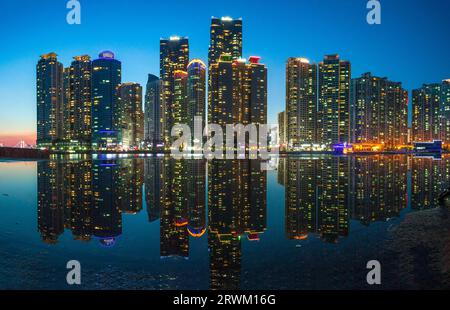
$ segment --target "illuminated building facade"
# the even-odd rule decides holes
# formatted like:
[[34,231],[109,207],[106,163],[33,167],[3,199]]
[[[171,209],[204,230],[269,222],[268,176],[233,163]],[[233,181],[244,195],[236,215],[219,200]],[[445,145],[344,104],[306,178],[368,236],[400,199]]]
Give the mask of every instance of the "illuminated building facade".
[[206,65],[202,61],[198,59],[193,59],[189,64],[187,70],[188,75],[187,88],[187,123],[191,130],[191,134],[194,135],[194,121],[195,117],[200,117],[202,121],[200,131],[201,133],[206,124]]
[[36,86],[37,88],[37,146],[49,148],[53,143],[62,139],[64,135],[63,128],[64,130],[63,83],[63,65],[59,62],[55,53],[51,53],[41,56],[36,68],[37,72]]
[[83,147],[90,150],[92,133],[91,126],[92,100],[92,64],[90,56],[85,55],[75,57],[70,67],[66,69],[65,76],[65,98],[64,117],[65,121],[64,140],[76,147]]
[[117,143],[122,149],[139,148],[143,142],[144,138],[144,117],[142,109],[142,86],[136,83],[124,83],[117,86],[117,103],[114,117],[115,127],[117,131]]
[[99,54],[99,59],[92,61],[92,140],[94,148],[105,148],[110,146],[114,146],[117,142],[117,130],[114,119],[116,111],[117,97],[117,87],[121,82],[121,62],[115,59],[115,56],[112,52],[106,51]]
[[287,146],[289,150],[298,150],[302,144],[315,144],[318,142],[317,135],[317,64],[311,64],[309,60],[304,58],[289,58],[286,67],[286,109],[287,131]]
[[238,123],[243,125],[252,124],[258,125],[267,123],[267,69],[264,65],[259,63],[259,57],[250,57],[248,62],[243,59],[235,60],[229,55],[223,55],[219,61],[210,67],[210,86],[209,115],[208,119],[210,123],[220,124],[225,129],[225,125]]
[[186,72],[189,61],[189,45],[188,38],[172,37],[168,39],[160,39],[160,77],[162,85],[161,86],[161,103],[163,106],[164,115],[163,116],[163,139],[167,149],[171,143],[171,131],[176,122],[175,118],[177,115],[181,115],[181,111],[177,110],[175,106],[175,71],[181,71]]
[[392,150],[401,145],[405,145],[407,141],[408,101],[408,92],[402,88],[401,83],[392,82],[387,79],[374,76],[369,73],[365,73],[359,78],[352,79],[351,90],[351,142],[361,144],[361,143],[380,144],[384,148]]
[[319,74],[318,83],[319,87],[318,102],[318,116],[317,120],[318,130],[317,136],[319,144],[324,144],[330,147],[335,144],[350,142],[350,91],[351,65],[349,61],[341,60],[339,55],[327,55],[322,62],[319,63]]
[[154,148],[158,145],[162,144],[163,140],[162,131],[163,120],[162,118],[164,114],[161,103],[160,99],[161,83],[160,79],[156,75],[149,74],[147,83],[146,88],[145,103],[144,130],[144,136],[145,140],[148,144]]
[[225,17],[219,18],[213,17],[211,21],[209,53],[208,60],[209,66],[218,62],[223,54],[229,54],[234,61],[242,57],[242,19],[233,19],[229,17]]
[[429,142],[435,140],[439,140],[441,137],[441,84],[436,83],[434,84],[424,84],[421,88],[413,90],[413,115],[412,126],[413,142]]
[[448,79],[443,81],[441,88],[441,139],[446,147],[447,149],[450,144],[450,79]]

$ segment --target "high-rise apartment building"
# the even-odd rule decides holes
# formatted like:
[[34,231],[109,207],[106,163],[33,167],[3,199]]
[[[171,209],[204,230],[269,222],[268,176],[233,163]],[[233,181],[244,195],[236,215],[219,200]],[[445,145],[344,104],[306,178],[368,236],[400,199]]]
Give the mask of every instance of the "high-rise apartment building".
[[64,126],[63,93],[63,65],[59,62],[55,53],[51,53],[42,55],[37,65],[37,78],[36,82],[37,90],[37,147],[50,147],[52,143],[62,139]]
[[310,145],[318,143],[317,133],[317,65],[311,63],[307,58],[289,58],[286,67],[286,101],[287,141],[286,141],[288,149],[293,150],[297,150],[303,145]]
[[144,139],[144,120],[142,108],[142,86],[136,83],[122,83],[117,88],[117,103],[115,117],[115,127],[118,133],[118,144],[124,149],[135,148],[139,148]]
[[359,78],[352,79],[351,88],[351,143],[366,143],[382,145],[386,149],[394,149],[398,146],[406,144],[407,140],[408,104],[408,95],[407,91],[403,89],[401,83],[389,81],[388,79],[374,76],[370,73],[365,73]]
[[350,93],[351,65],[349,61],[341,60],[339,55],[327,55],[322,62],[319,63],[318,88],[319,86],[318,103],[318,129],[317,136],[319,144],[324,144],[330,147],[335,144],[350,142]]
[[441,97],[442,85],[438,82],[433,84],[424,84],[421,88],[413,90],[412,94],[413,98],[413,111],[412,128],[413,142],[423,142],[437,140],[441,139]]
[[146,142],[152,146],[153,148],[157,146],[162,144],[163,139],[162,132],[162,128],[163,122],[162,118],[164,114],[161,104],[160,97],[161,82],[159,78],[155,75],[149,74],[147,83],[146,87],[145,104],[145,131],[144,135]]
[[70,67],[65,70],[65,87],[64,91],[65,97],[64,117],[65,121],[64,138],[66,142],[74,143],[81,147],[90,147],[92,134],[91,125],[92,95],[92,64],[90,56],[85,55],[75,57]]
[[213,17],[211,21],[210,36],[209,55],[208,60],[209,66],[218,62],[223,54],[231,55],[232,59],[235,60],[242,57],[242,19],[233,19],[229,17],[225,17],[219,18]]
[[116,111],[117,96],[117,87],[121,82],[121,62],[115,59],[115,54],[109,51],[100,52],[99,58],[92,62],[92,138],[93,146],[103,148],[115,145],[117,141],[117,129],[114,125],[116,123],[114,119]]
[[264,65],[259,63],[259,57],[250,57],[248,62],[244,59],[233,60],[230,55],[222,55],[221,59],[210,67],[210,78],[209,83],[210,95],[208,115],[209,123],[220,124],[224,129],[226,124],[241,124],[246,125],[251,123],[257,125],[267,123],[267,69]]
[[161,94],[161,103],[163,106],[164,115],[163,116],[163,140],[167,149],[170,145],[172,140],[171,135],[171,131],[176,122],[176,118],[180,113],[175,106],[175,71],[182,71],[186,72],[189,61],[189,45],[188,38],[183,38],[174,36],[167,39],[160,39],[160,78],[162,83]]
[[189,64],[187,70],[188,75],[187,86],[187,123],[191,129],[192,135],[194,130],[194,121],[195,117],[200,117],[202,121],[201,131],[203,132],[203,129],[206,124],[206,65],[202,61],[198,59],[193,59]]

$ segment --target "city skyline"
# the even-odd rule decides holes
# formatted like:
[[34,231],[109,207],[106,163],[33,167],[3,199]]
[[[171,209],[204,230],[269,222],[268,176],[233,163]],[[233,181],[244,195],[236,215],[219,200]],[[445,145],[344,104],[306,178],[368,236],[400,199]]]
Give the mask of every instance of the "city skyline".
[[[103,1],[94,4],[82,3],[83,17],[82,24],[78,26],[65,25],[65,8],[51,5],[49,0],[41,4],[42,15],[61,14],[61,18],[43,22],[44,26],[60,24],[60,37],[57,45],[42,37],[30,47],[24,49],[24,44],[32,42],[26,41],[5,46],[5,57],[0,63],[0,72],[4,72],[0,82],[1,97],[0,108],[7,106],[12,112],[0,115],[0,142],[9,145],[23,139],[27,140],[27,135],[33,135],[35,126],[34,71],[36,56],[55,50],[60,56],[62,63],[68,65],[74,55],[97,55],[99,51],[107,49],[113,50],[124,64],[124,81],[133,81],[145,86],[148,74],[158,74],[158,38],[177,34],[189,37],[191,57],[207,60],[210,16],[230,16],[243,19],[244,57],[259,55],[268,68],[268,114],[270,123],[277,124],[277,113],[284,110],[284,69],[286,60],[290,57],[306,57],[317,63],[325,54],[337,53],[352,63],[352,78],[369,71],[378,76],[387,76],[392,80],[401,82],[410,95],[412,90],[419,88],[425,83],[436,83],[448,78],[449,65],[443,61],[447,42],[439,40],[443,48],[429,49],[419,44],[423,39],[418,37],[421,32],[427,32],[427,39],[438,40],[448,21],[440,16],[448,4],[437,1],[433,10],[424,19],[432,18],[434,23],[424,23],[420,27],[413,22],[420,2],[410,1],[383,2],[383,23],[378,26],[370,26],[365,21],[365,1],[361,1],[361,5],[345,3],[336,4],[329,1],[318,3],[303,2],[301,8],[316,14],[328,16],[330,21],[321,26],[310,18],[299,19],[299,23],[318,26],[306,34],[302,28],[288,27],[289,23],[283,24],[282,20],[295,13],[281,5],[268,15],[268,7],[261,5],[261,14],[274,17],[281,27],[265,27],[255,14],[250,14],[251,2],[235,7],[217,7],[217,5],[199,4],[199,10],[195,12],[197,23],[185,22],[181,28],[179,23],[163,21],[163,28],[152,29],[152,35],[144,36],[138,30],[133,43],[125,39],[117,41],[108,33],[104,33],[101,40],[96,39],[93,31],[95,24],[107,21],[121,13],[129,26],[134,26],[129,11],[111,12],[109,18],[102,15],[95,23],[89,22],[94,10],[101,8]],[[358,25],[359,29],[352,31],[352,38],[332,38],[332,31],[327,28],[332,22],[338,29],[349,24]],[[18,26],[25,35],[31,30],[25,28],[35,4],[29,4],[17,22],[7,17],[3,20],[13,23],[24,22]],[[265,44],[264,40],[272,43],[275,37],[289,42],[280,49],[276,44]],[[392,28],[402,31],[406,40],[401,40],[391,32]],[[349,20],[344,20],[332,11],[348,12]],[[19,9],[10,3],[5,3],[7,12]],[[424,66],[411,66],[411,60],[423,61]],[[381,47],[389,43],[394,49],[386,51]],[[18,39],[7,35],[7,40],[13,43]],[[7,78],[12,73],[19,73],[16,79]],[[137,17],[135,24],[148,23],[145,19],[139,22]],[[155,21],[160,18],[147,11],[148,16],[155,16]],[[75,43],[70,36],[78,36]],[[143,58],[149,66],[142,65]],[[363,46],[370,42],[370,49]],[[137,1],[142,7],[148,5]],[[177,3],[182,8],[187,4]],[[154,4],[156,8],[165,4]],[[22,45],[23,51],[16,51]],[[32,59],[33,65],[28,65]],[[138,15],[145,14],[132,12]]]

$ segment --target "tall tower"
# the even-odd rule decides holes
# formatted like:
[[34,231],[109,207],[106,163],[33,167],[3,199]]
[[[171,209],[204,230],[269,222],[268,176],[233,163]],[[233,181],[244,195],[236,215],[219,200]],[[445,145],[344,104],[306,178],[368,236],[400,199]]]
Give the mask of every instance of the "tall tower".
[[126,149],[131,148],[139,148],[144,139],[144,121],[142,107],[142,88],[140,84],[136,83],[126,83],[118,85],[117,89],[117,106],[115,116],[115,128],[117,128],[118,134],[118,143],[121,147]]
[[114,115],[116,112],[116,104],[117,100],[116,95],[117,86],[121,83],[121,62],[115,59],[115,55],[111,51],[100,52],[99,58],[92,62],[93,71],[92,76],[92,141],[94,147],[107,147],[115,144],[117,139],[117,130],[114,126]]
[[407,112],[408,94],[402,87],[400,83],[390,81],[386,78],[382,78],[370,75],[372,73],[365,73],[359,78],[352,79],[351,90],[351,142],[358,143],[369,143],[382,144],[389,149],[394,149],[395,147],[406,143],[407,135]]
[[146,141],[151,144],[153,148],[157,145],[162,143],[163,140],[162,135],[162,120],[163,112],[162,107],[160,103],[160,88],[161,83],[159,78],[155,75],[149,74],[146,88],[145,103],[145,132],[144,136]]
[[450,144],[450,79],[448,79],[443,81],[442,85],[441,94],[441,119],[442,117],[441,126],[441,139],[446,147],[447,149]]
[[412,127],[413,141],[417,142],[422,141],[431,141],[440,139],[441,134],[440,130],[441,124],[441,97],[442,85],[438,83],[432,84],[424,84],[421,88],[413,90],[413,116]]
[[318,139],[320,143],[331,147],[332,144],[350,142],[350,90],[351,68],[350,62],[340,59],[339,55],[327,55],[323,61],[319,63],[319,88],[318,111]]
[[171,138],[170,136],[172,127],[175,125],[175,115],[181,111],[176,111],[174,105],[175,83],[175,71],[186,71],[189,60],[189,45],[188,38],[182,38],[174,36],[169,39],[160,39],[160,77],[162,84],[161,97],[161,101],[164,111],[163,120],[163,133],[165,148],[170,147],[171,142]]
[[251,57],[248,62],[244,59],[233,60],[230,55],[222,55],[221,59],[210,67],[210,79],[209,83],[210,91],[209,122],[218,124],[225,128],[225,125],[239,123],[245,125],[252,123],[258,125],[267,123],[267,69],[265,65],[258,63],[260,58],[255,56]]
[[212,17],[210,32],[210,41],[208,61],[210,66],[219,61],[221,56],[224,54],[230,54],[233,60],[238,59],[242,57],[242,19],[233,19],[229,17],[224,17],[220,18]]
[[287,130],[287,143],[289,149],[298,149],[303,144],[312,144],[317,143],[317,64],[310,64],[309,59],[301,58],[289,58],[286,67],[286,108]]
[[37,78],[36,82],[37,88],[37,147],[49,147],[54,142],[63,138],[63,130],[64,126],[63,119],[63,65],[58,61],[55,53],[43,54],[37,65]]
[[206,124],[206,118],[205,114],[206,110],[206,65],[202,61],[198,59],[193,59],[189,64],[187,70],[188,75],[187,88],[187,120],[193,135],[194,125],[194,117],[201,117],[202,121],[202,125],[201,129],[203,132],[203,129]]
[[66,124],[65,129],[65,139],[68,141],[75,141],[80,146],[90,147],[92,130],[91,129],[92,89],[91,90],[92,80],[92,64],[90,56],[86,55],[73,57],[74,59],[66,75],[65,93],[67,98],[65,98],[65,120]]

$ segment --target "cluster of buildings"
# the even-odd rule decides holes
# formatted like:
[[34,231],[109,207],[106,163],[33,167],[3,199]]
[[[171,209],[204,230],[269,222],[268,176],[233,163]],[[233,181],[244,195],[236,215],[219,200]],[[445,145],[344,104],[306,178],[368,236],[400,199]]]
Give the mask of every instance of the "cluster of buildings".
[[412,131],[408,125],[408,111],[409,95],[400,82],[393,82],[384,77],[374,76],[370,73],[364,73],[360,78],[351,78],[351,62],[340,59],[339,55],[327,55],[318,65],[305,58],[289,58],[286,67],[286,109],[278,115],[281,148],[290,151],[314,151],[329,150],[336,146],[352,146],[353,150],[368,151],[395,150],[401,149],[412,142],[430,142],[434,140],[442,140],[444,144],[450,144],[450,98],[449,91],[450,79],[438,84],[425,85],[421,88],[413,91],[413,116]]
[[[267,124],[267,68],[259,63],[260,57],[242,58],[242,19],[222,18],[212,18],[208,65],[199,59],[190,59],[188,38],[175,36],[160,40],[160,76],[149,74],[144,98],[142,92],[142,86],[136,83],[123,83],[121,77],[122,73],[121,64],[112,52],[107,51],[100,54],[98,59],[92,61],[89,56],[76,56],[70,67],[66,68],[59,62],[55,53],[43,55],[37,64],[37,146],[43,148],[53,148],[59,150],[76,150],[105,149],[118,150],[141,149],[169,149],[176,136],[172,137],[172,128],[177,124],[187,124],[194,131],[194,118],[202,119],[202,131],[206,123],[206,101],[208,100],[208,122],[222,125],[240,123],[245,125],[250,123],[257,124]],[[206,79],[207,66],[209,73]]]
[[[267,124],[267,69],[256,56],[243,59],[242,20],[225,17],[211,20],[208,63],[189,57],[189,38],[176,36],[160,40],[160,76],[149,74],[144,97],[142,86],[136,83],[124,83],[121,78],[122,72],[121,64],[112,52],[104,51],[94,61],[87,55],[75,57],[69,68],[64,68],[54,53],[43,55],[37,64],[37,146],[43,148],[86,150],[106,149],[115,150],[146,149],[168,150],[178,135],[171,132],[176,124],[187,124],[193,133],[196,119],[201,119],[201,133],[207,122],[224,126],[228,124]],[[450,145],[450,79],[436,84],[428,84],[414,91],[412,97],[412,127],[408,125],[409,95],[401,83],[367,73],[352,79],[351,63],[337,55],[327,55],[317,64],[305,58],[289,58],[286,67],[286,109],[278,115],[279,146],[286,151],[319,151],[330,150],[337,146],[351,146],[353,150],[370,151],[406,149],[412,142],[429,142],[441,139],[444,145]],[[191,145],[202,141],[192,141]]]

